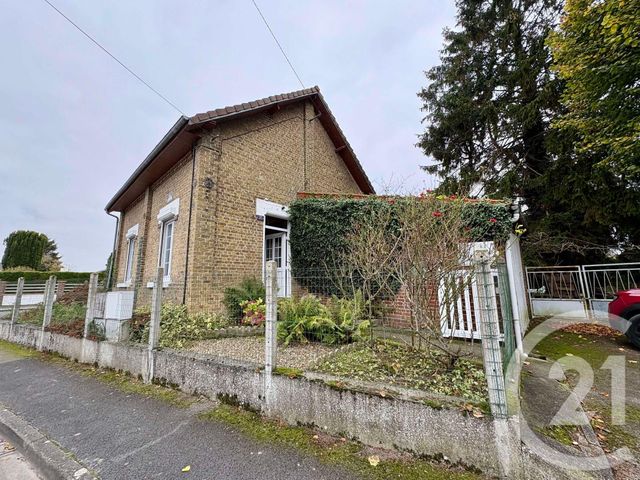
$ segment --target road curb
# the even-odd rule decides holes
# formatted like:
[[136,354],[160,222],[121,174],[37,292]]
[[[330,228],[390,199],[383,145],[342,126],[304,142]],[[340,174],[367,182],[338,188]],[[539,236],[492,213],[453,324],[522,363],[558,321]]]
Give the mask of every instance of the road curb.
[[0,404],[0,434],[14,446],[43,478],[47,480],[98,480],[96,476],[80,463],[73,459],[71,454],[67,453],[54,442],[24,420]]

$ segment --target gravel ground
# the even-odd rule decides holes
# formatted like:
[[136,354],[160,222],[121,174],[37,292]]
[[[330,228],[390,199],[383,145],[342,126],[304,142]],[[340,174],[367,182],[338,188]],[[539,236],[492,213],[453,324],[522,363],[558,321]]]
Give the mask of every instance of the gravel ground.
[[[249,337],[228,338],[199,341],[190,346],[188,350],[206,354],[219,355],[231,358],[263,364],[264,360],[264,337]],[[285,347],[280,346],[277,353],[277,362],[278,366],[301,369],[308,369],[315,361],[336,351],[340,347],[332,347],[317,343],[304,344],[292,345]]]

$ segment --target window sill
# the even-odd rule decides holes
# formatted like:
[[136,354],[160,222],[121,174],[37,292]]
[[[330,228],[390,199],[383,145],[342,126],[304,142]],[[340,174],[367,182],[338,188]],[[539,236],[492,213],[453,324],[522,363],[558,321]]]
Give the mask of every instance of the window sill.
[[[166,288],[171,285],[171,279],[169,278],[165,278],[163,281],[163,288]],[[147,282],[146,286],[148,287],[146,288],[154,288],[155,286],[155,282],[151,281],[153,282]]]
[[127,288],[131,287],[132,284],[131,281],[127,281],[129,282],[125,282],[119,283],[115,286],[118,288]]

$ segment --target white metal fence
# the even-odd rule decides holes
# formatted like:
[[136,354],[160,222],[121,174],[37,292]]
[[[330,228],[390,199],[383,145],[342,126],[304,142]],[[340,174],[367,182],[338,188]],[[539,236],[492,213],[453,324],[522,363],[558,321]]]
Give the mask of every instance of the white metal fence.
[[526,267],[526,274],[531,310],[534,315],[572,314],[589,318],[593,315],[599,316],[606,315],[608,305],[618,291],[640,287],[640,262],[634,263],[624,263],[581,265],[557,267]]

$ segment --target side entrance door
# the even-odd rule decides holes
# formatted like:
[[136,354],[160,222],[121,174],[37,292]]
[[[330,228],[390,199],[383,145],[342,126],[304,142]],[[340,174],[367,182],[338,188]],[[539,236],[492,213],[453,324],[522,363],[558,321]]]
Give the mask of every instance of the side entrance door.
[[271,234],[265,236],[265,262],[274,260],[278,268],[278,291],[277,293],[279,297],[289,297],[291,289],[289,266],[288,258],[289,258],[288,250],[287,233],[283,232]]

